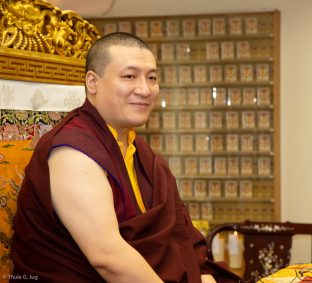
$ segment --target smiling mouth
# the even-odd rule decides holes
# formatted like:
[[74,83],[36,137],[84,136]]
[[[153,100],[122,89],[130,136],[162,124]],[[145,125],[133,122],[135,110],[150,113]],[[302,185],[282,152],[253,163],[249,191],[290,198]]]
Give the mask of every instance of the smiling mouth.
[[130,105],[141,106],[148,107],[150,104],[146,102],[133,102],[129,104],[132,104]]

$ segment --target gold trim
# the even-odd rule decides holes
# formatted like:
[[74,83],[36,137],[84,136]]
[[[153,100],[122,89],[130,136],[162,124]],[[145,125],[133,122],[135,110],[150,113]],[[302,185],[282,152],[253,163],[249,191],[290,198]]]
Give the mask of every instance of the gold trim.
[[46,83],[50,83],[74,85],[83,85],[85,78],[85,60],[81,59],[61,57],[61,56],[28,51],[9,48],[0,47],[0,78],[4,79],[21,80]]
[[66,57],[85,58],[88,50],[94,41],[99,37],[99,33],[95,27],[73,11],[62,11],[58,8],[43,0],[0,0],[0,46],[9,48],[25,50],[58,55]]

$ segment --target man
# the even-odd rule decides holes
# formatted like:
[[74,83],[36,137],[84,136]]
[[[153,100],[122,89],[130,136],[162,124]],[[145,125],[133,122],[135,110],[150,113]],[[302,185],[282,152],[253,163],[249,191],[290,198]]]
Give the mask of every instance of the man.
[[147,121],[159,91],[155,59],[148,47],[141,39],[127,33],[114,33],[99,39],[91,48],[87,56],[86,69],[86,101],[82,107],[72,111],[63,121],[40,140],[25,173],[25,177],[19,196],[17,213],[14,220],[15,235],[13,240],[12,255],[15,267],[12,279],[22,276],[36,276],[40,282],[82,283],[86,282],[151,283],[155,282],[186,283],[214,283],[214,279],[209,273],[215,274],[216,278],[223,276],[221,282],[237,282],[237,277],[206,259],[207,252],[204,239],[191,224],[189,217],[178,195],[174,178],[163,159],[155,155],[147,144],[135,135],[133,128],[142,125]]

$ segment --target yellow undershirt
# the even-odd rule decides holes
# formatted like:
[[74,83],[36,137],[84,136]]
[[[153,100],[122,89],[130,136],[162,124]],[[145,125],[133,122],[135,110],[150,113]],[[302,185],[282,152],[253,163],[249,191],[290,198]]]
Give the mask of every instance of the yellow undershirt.
[[[128,136],[128,143],[124,159],[127,170],[131,183],[134,194],[138,205],[142,213],[146,212],[146,209],[144,205],[141,193],[139,187],[135,169],[134,164],[134,159],[133,157],[136,150],[136,149],[133,143],[136,135],[134,130],[130,130]],[[121,151],[122,155],[123,155],[125,147],[124,143],[119,141],[118,140],[118,136],[117,132],[114,128],[107,124],[110,130],[117,142]]]

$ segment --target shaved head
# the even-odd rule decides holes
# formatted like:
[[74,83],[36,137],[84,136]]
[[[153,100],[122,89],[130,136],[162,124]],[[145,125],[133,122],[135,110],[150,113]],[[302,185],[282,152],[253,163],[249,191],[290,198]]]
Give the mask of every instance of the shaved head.
[[151,51],[148,45],[141,39],[132,34],[121,32],[115,32],[117,33],[112,33],[102,37],[95,42],[89,50],[87,55],[86,62],[86,70],[85,68],[86,74],[88,71],[92,71],[101,76],[104,71],[106,66],[111,62],[112,58],[110,52],[110,48],[113,46],[117,46],[134,47],[143,48]]

